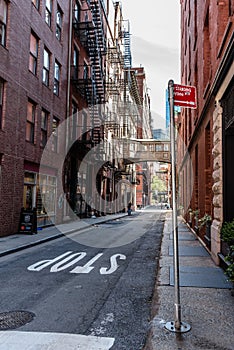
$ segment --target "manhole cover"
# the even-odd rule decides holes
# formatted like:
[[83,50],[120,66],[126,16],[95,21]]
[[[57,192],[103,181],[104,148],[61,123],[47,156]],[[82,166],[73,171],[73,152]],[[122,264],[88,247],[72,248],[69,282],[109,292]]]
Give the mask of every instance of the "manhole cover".
[[35,316],[36,315],[31,312],[25,311],[9,311],[11,312],[6,312],[0,313],[0,330],[4,330],[13,329],[20,327],[32,321]]

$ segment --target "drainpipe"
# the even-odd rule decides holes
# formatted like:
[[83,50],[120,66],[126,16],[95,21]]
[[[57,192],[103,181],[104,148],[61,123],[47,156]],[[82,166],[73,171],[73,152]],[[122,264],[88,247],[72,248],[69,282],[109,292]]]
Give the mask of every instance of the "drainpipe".
[[[67,70],[67,89],[66,118],[66,133],[65,138],[66,136],[65,143],[65,157],[67,154],[68,149],[69,133],[69,126],[70,106],[70,90],[71,76],[70,78],[71,72],[71,59],[72,39],[72,30],[73,10],[73,0],[70,0],[69,11],[69,24],[68,43],[68,51]],[[66,209],[67,203],[68,202],[64,201],[64,217],[66,217]]]
[[[68,60],[67,79],[67,100],[66,113],[66,117],[68,120],[70,113],[70,86],[71,76],[70,78],[71,72],[71,58],[72,40],[72,28],[73,10],[73,0],[70,0],[70,4],[69,23],[69,29],[68,48]],[[68,143],[68,138],[66,138],[66,146],[68,146],[67,141]],[[68,132],[67,133],[66,137],[67,135],[68,137]],[[68,127],[67,130],[68,131]]]

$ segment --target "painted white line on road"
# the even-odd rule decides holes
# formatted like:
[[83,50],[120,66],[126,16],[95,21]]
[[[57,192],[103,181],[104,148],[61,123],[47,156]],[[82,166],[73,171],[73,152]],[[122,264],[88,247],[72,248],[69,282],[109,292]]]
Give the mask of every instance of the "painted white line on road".
[[60,333],[32,332],[8,331],[0,331],[0,350],[67,350],[109,350],[113,346],[115,339],[113,338],[108,338],[92,336],[88,336],[76,334]]

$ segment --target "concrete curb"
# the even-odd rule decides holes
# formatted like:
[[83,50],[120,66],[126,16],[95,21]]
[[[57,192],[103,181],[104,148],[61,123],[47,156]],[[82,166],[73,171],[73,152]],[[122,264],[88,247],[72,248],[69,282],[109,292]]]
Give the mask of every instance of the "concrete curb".
[[[113,218],[110,217],[95,223],[87,223],[87,226],[69,230],[65,232],[61,232],[49,237],[43,238],[34,242],[27,243],[11,249],[5,250],[7,251],[0,252],[0,257],[8,255],[17,252],[21,251],[25,249],[29,248],[48,242],[71,234],[80,231],[82,231],[90,227],[100,224],[115,220],[117,220],[120,218],[129,217],[126,213],[121,216],[120,216]],[[140,215],[137,213],[131,216],[138,215]],[[52,226],[50,227],[54,227],[56,226]],[[32,236],[34,235],[29,235]]]

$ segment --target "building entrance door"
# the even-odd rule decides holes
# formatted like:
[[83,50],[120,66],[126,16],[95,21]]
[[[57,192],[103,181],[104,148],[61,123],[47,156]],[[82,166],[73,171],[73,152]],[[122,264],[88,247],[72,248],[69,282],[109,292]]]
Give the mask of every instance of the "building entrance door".
[[234,180],[233,182],[234,174],[233,149],[234,149],[234,103],[233,99],[234,89],[234,78],[222,99],[221,103],[223,110],[223,141],[223,157],[224,161],[223,181],[223,187],[224,192],[223,205],[224,210],[223,214],[224,218],[224,221],[231,221],[234,217],[234,204],[233,206],[234,198]]
[[234,164],[233,160],[234,138],[234,122],[231,127],[225,132],[224,155],[224,182],[224,221],[231,221],[234,217],[234,180],[233,182],[234,176]]
[[26,209],[33,209],[33,202],[34,186],[32,185],[27,185],[29,184],[25,185],[24,186],[24,190],[23,203],[23,207]]
[[26,209],[33,209],[36,205],[36,174],[34,173],[29,172],[25,172],[24,183],[23,203],[23,207]]
[[[234,93],[234,77],[231,83],[224,96],[222,99],[221,103],[223,110],[223,173],[223,221],[230,221],[234,219],[234,164],[233,160],[234,138],[234,113],[233,115],[234,107],[233,95]],[[227,253],[227,245],[222,241],[221,248],[222,254],[225,256]]]

